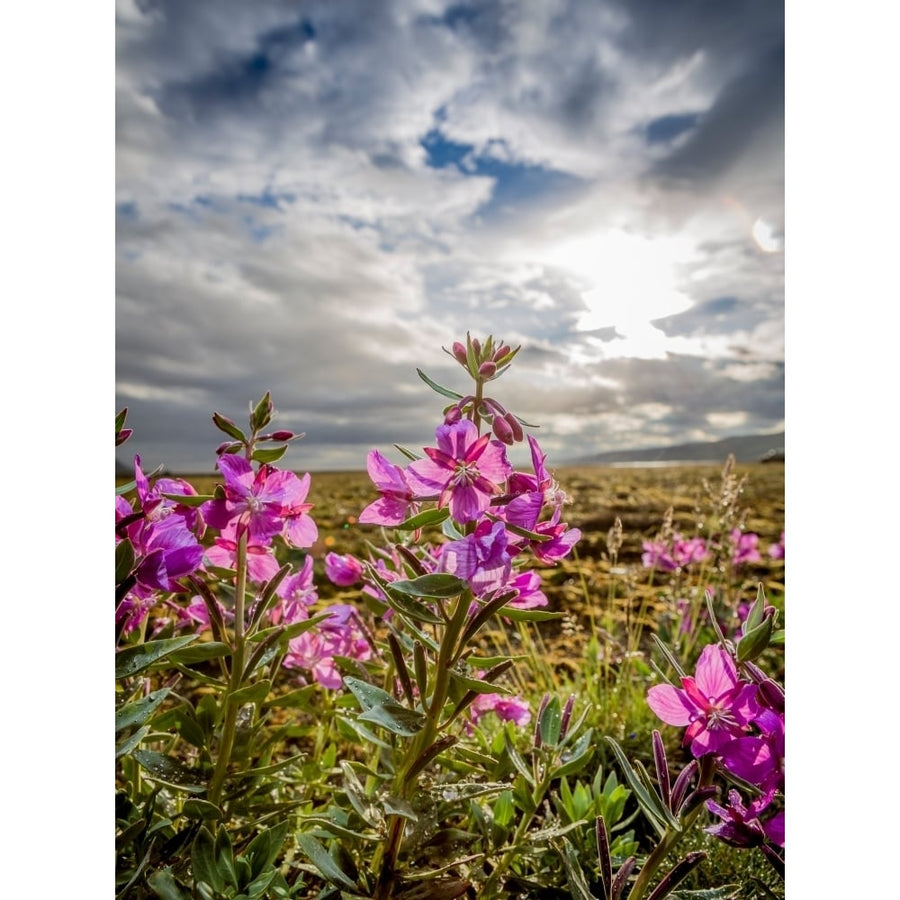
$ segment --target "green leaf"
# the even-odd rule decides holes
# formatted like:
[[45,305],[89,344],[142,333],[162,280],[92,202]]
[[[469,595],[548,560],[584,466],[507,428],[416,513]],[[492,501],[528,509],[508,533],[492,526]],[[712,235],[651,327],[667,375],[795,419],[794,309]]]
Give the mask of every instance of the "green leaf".
[[[511,689],[501,686],[489,681],[466,676],[452,669],[450,672],[451,679],[467,689],[477,694],[494,693],[505,694],[509,694],[513,693]],[[501,662],[508,662],[505,659]]]
[[147,642],[142,644],[122,649],[116,655],[115,678],[120,679],[135,675],[162,659],[168,654],[183,647],[197,640],[197,635],[187,635],[174,638]]
[[418,817],[411,805],[406,801],[401,798],[388,796],[383,799],[382,803],[385,813],[389,815],[397,815],[408,819],[414,822],[418,821]]
[[667,827],[671,827],[676,831],[681,832],[680,824],[653,791],[649,791],[633,767],[628,761],[622,749],[611,737],[607,736],[606,740],[612,747],[623,773],[648,820],[662,837],[666,834]]
[[310,834],[298,833],[295,838],[303,852],[310,860],[324,878],[331,883],[340,885],[352,891],[358,890],[357,885],[342,871],[323,845],[321,844]]
[[238,887],[238,881],[235,864],[232,841],[224,824],[219,824],[214,845],[214,855],[217,868],[229,884],[236,888]]
[[131,572],[134,566],[135,558],[134,549],[129,539],[123,539],[116,545],[115,554],[115,579],[116,585],[120,585]]
[[184,765],[180,761],[153,750],[136,750],[133,756],[147,773],[150,779],[189,793],[201,793],[206,791],[206,785],[198,783],[198,772]]
[[285,841],[289,825],[289,821],[284,821],[259,833],[249,844],[244,855],[250,864],[252,874],[254,879],[258,877],[274,863]]
[[562,618],[564,614],[557,612],[553,612],[537,609],[520,609],[508,605],[503,608],[502,613],[503,616],[513,621],[532,621],[539,622],[555,620]]
[[272,463],[280,459],[285,453],[287,449],[286,444],[279,447],[271,448],[257,448],[252,453],[252,460],[265,464]]
[[561,705],[558,696],[554,695],[545,707],[541,714],[538,725],[543,744],[549,746],[556,746],[559,739],[561,728]]
[[394,701],[375,707],[359,715],[359,720],[378,725],[399,736],[410,737],[414,735],[424,727],[426,716],[421,712],[409,709]]
[[389,694],[381,689],[364,681],[346,675],[343,680],[345,684],[355,696],[364,712],[357,717],[361,721],[376,724],[395,734],[408,737],[414,735],[423,728],[427,717],[421,712],[404,707]]
[[272,682],[269,680],[262,680],[256,683],[246,686],[233,693],[231,698],[233,703],[240,705],[248,703],[261,704],[271,691]]
[[398,525],[394,526],[397,530],[406,531],[411,531],[443,523],[450,516],[449,507],[429,509],[411,517]]
[[145,697],[133,702],[124,705],[115,712],[115,729],[117,733],[127,728],[144,724],[147,720],[163,701],[170,692],[170,688],[166,687],[150,693]]
[[184,803],[182,809],[182,813],[189,818],[201,820],[217,820],[223,818],[223,813],[221,809],[214,804],[208,801],[196,798],[189,798]]
[[599,900],[590,891],[588,883],[581,866],[577,852],[571,843],[564,837],[559,841],[552,841],[551,845],[558,854],[563,863],[571,897],[575,900]]
[[435,391],[440,394],[451,399],[459,400],[462,399],[463,395],[457,392],[439,385],[428,377],[421,369],[417,368],[416,371],[420,378],[430,387]]
[[759,584],[758,589],[757,596],[748,613],[744,625],[744,631],[748,632],[754,629],[763,622],[766,603],[766,599],[762,584]]
[[188,665],[194,663],[227,656],[231,654],[231,649],[227,644],[214,641],[204,641],[191,647],[181,650],[176,650],[169,655],[169,660],[174,663],[179,663],[183,665]]
[[591,743],[592,729],[588,729],[579,739],[570,752],[563,755],[563,764],[553,772],[553,778],[559,778],[577,772],[589,761],[593,747]]
[[756,627],[747,631],[738,641],[736,651],[738,662],[742,663],[750,661],[756,658],[768,647],[773,629],[773,618],[767,617]]
[[203,825],[194,840],[191,851],[191,859],[195,881],[205,882],[217,893],[223,892],[225,885],[225,881],[216,864],[215,853],[215,841],[211,832]]
[[444,620],[430,609],[423,603],[415,599],[383,589],[389,606],[398,613],[414,622],[423,622],[431,624],[441,624]]
[[534,787],[534,779],[533,774],[529,769],[521,755],[516,748],[507,729],[503,734],[505,750],[514,766],[524,779],[530,786]]
[[213,412],[213,418],[214,424],[222,431],[231,437],[245,444],[247,439],[243,432],[230,419],[217,412]]
[[144,738],[150,733],[150,726],[143,726],[133,734],[116,747],[115,757],[118,758],[128,753],[141,743]]
[[415,453],[407,448],[402,446],[398,444],[394,444],[395,448],[399,451],[406,457],[412,461],[416,461],[422,458],[420,455]]
[[468,582],[448,573],[427,574],[411,580],[390,582],[388,586],[389,590],[417,598],[444,599],[458,596],[468,588]]
[[179,887],[170,869],[164,868],[153,873],[148,879],[148,883],[158,897],[162,900],[190,900],[189,895],[182,892]]
[[259,401],[256,406],[251,415],[251,426],[256,430],[262,429],[270,422],[272,413],[272,403],[270,393],[267,391]]
[[116,487],[115,492],[117,496],[125,495],[136,489],[136,480],[132,480],[128,482]]
[[214,499],[214,495],[192,495],[163,493],[162,496],[168,499],[172,500],[181,505],[193,508],[201,506],[204,503]]

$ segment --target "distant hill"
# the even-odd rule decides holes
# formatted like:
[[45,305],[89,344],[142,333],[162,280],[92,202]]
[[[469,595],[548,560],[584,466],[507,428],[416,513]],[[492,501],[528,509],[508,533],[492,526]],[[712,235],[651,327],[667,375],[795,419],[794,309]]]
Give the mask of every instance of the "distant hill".
[[724,462],[731,453],[736,461],[745,463],[756,462],[772,451],[783,460],[784,456],[785,432],[777,433],[737,436],[713,442],[697,442],[664,447],[612,451],[565,461],[561,465],[610,465],[618,463],[659,462],[671,461],[700,462]]

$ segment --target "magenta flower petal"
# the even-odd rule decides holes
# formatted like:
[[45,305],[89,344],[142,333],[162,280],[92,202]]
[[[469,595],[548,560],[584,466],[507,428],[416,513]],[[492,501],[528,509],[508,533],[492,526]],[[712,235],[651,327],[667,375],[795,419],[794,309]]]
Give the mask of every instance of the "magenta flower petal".
[[737,672],[734,662],[721,646],[717,644],[710,644],[704,648],[697,663],[695,680],[697,687],[706,697],[713,698],[720,697],[735,687],[737,680]]
[[680,726],[689,725],[697,711],[696,707],[689,701],[684,693],[667,684],[653,686],[649,690],[647,696],[648,704],[655,714],[664,722],[671,725]]

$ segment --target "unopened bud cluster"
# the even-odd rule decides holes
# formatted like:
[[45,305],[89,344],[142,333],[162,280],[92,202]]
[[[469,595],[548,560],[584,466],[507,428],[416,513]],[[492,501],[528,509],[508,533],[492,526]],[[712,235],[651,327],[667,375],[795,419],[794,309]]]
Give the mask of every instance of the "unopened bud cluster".
[[460,363],[474,379],[484,382],[498,377],[508,366],[519,351],[520,347],[514,349],[501,341],[495,342],[491,335],[483,343],[467,334],[466,345],[458,341],[453,342],[451,351],[447,351]]

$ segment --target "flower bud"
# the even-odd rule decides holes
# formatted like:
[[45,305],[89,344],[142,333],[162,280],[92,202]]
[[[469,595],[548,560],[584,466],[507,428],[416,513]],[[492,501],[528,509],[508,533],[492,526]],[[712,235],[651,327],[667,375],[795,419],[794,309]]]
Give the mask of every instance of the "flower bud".
[[277,430],[270,435],[270,439],[276,441],[290,441],[295,437],[294,433],[288,430]]
[[446,410],[444,418],[444,423],[448,425],[454,424],[460,421],[462,413],[459,405],[453,405]]
[[513,431],[504,417],[494,417],[492,425],[493,433],[499,440],[505,444],[510,445],[514,443]]
[[452,354],[457,361],[463,366],[467,366],[467,355],[465,346],[456,340],[452,345]]
[[497,364],[489,360],[486,360],[480,364],[478,372],[481,377],[489,378],[496,374],[497,368]]
[[511,413],[507,413],[504,418],[510,427],[513,435],[513,440],[520,443],[524,438],[524,432],[517,418]]
[[576,694],[570,694],[565,705],[563,710],[560,731],[560,739],[564,739],[568,731],[576,697]]
[[475,353],[476,357],[481,354],[481,345],[480,341],[476,338],[471,340],[471,343]]
[[492,357],[493,361],[496,362],[500,360],[510,352],[510,348],[509,345],[504,344],[495,351]]
[[215,452],[217,456],[227,452],[234,452],[235,449],[243,445],[239,442],[223,442],[216,448]]

